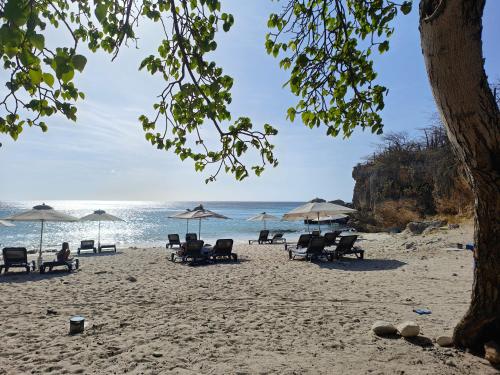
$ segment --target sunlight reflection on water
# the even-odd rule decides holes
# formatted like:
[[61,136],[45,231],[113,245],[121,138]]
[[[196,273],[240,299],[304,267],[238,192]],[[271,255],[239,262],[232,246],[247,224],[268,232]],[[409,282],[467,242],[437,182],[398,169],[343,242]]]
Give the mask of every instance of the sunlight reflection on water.
[[[164,246],[169,233],[179,233],[183,238],[186,231],[186,221],[168,218],[169,216],[202,203],[206,208],[229,217],[229,220],[211,219],[203,220],[201,227],[201,238],[207,242],[212,242],[218,238],[234,238],[237,242],[256,238],[263,222],[250,222],[245,219],[264,211],[279,217],[303,202],[157,202],[135,201],[47,201],[45,203],[62,212],[78,217],[82,217],[98,209],[102,209],[125,220],[125,222],[101,222],[101,243],[111,242],[121,246]],[[98,222],[54,223],[45,223],[44,236],[44,249],[57,249],[63,241],[69,242],[72,249],[76,249],[82,239],[97,239]],[[38,248],[40,232],[40,223],[15,222],[16,227],[0,227],[0,246],[22,246],[32,249]],[[269,221],[266,227],[272,231],[280,230],[294,232],[287,235],[292,239],[297,237],[305,228],[303,222]],[[0,218],[29,209],[40,202],[21,201],[23,202],[0,202]],[[198,221],[189,221],[189,232],[198,232]]]

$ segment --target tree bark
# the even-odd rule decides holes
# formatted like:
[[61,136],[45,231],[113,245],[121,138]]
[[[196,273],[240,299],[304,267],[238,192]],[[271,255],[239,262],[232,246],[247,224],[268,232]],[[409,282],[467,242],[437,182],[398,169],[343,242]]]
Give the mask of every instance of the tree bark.
[[454,330],[454,342],[457,347],[466,348],[482,354],[485,341],[494,340],[500,344],[500,112],[487,80],[482,52],[482,18],[485,0],[420,0],[420,24],[421,44],[427,71],[433,94],[455,153],[465,166],[475,199],[475,232],[474,237],[476,248],[474,253],[475,263],[473,288],[470,308]]

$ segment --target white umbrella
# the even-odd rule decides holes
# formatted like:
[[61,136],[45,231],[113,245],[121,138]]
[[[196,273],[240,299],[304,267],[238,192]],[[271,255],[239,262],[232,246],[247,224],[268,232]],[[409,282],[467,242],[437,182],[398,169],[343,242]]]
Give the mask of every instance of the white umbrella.
[[311,202],[298,207],[283,215],[283,220],[289,220],[318,219],[318,227],[320,230],[320,222],[319,224],[320,217],[323,217],[340,214],[345,214],[355,212],[356,210],[343,206],[331,203],[323,202],[319,203]]
[[0,220],[0,227],[13,227],[14,225],[14,224],[7,221]]
[[279,218],[273,215],[267,214],[266,212],[262,212],[262,213],[247,219],[247,221],[263,221],[264,227],[265,230],[266,228],[266,221],[269,220],[279,220]]
[[40,266],[42,259],[42,248],[43,238],[44,222],[73,222],[78,221],[78,218],[63,213],[55,210],[51,207],[43,203],[44,204],[35,206],[30,210],[22,212],[18,214],[12,215],[2,219],[12,221],[37,222],[41,222],[40,243],[39,253],[38,260],[38,265]]
[[97,210],[92,213],[81,218],[80,221],[97,221],[98,223],[98,249],[100,246],[100,238],[101,222],[104,221],[124,221],[123,219],[119,218],[118,217],[107,213],[103,210]]
[[199,225],[198,238],[202,237],[201,236],[201,219],[212,218],[227,219],[229,218],[225,216],[206,209],[201,205],[200,205],[191,210],[187,209],[186,211],[170,216],[170,218],[181,219],[187,219],[187,229],[188,231],[189,220],[194,219],[199,219]]

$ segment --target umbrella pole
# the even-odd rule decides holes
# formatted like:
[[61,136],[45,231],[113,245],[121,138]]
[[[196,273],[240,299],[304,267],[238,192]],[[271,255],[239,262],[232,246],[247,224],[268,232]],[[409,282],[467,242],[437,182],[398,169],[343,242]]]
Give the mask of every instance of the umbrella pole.
[[186,235],[189,231],[189,219],[186,219],[186,225],[187,223],[186,231]]
[[201,218],[199,218],[199,226],[198,239],[201,239]]
[[100,249],[100,234],[101,226],[101,222],[99,219],[98,224],[98,249]]
[[38,260],[38,266],[40,269],[40,267],[42,263],[42,252],[43,234],[44,224],[44,220],[41,220],[41,225],[40,240],[40,244]]
[[264,226],[264,231],[266,228],[266,220],[263,220]]
[[309,218],[307,217],[306,217],[307,225],[307,229],[310,234],[309,222]]
[[320,218],[319,211],[318,214],[318,229],[321,234],[321,229]]

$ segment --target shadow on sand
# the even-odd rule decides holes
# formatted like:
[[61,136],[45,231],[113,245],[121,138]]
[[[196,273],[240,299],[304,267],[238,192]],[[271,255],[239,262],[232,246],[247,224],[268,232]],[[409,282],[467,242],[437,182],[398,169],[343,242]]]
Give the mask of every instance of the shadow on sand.
[[38,270],[28,273],[20,271],[13,270],[9,270],[7,274],[3,273],[0,276],[0,284],[10,284],[30,282],[35,282],[39,281],[44,280],[54,279],[63,277],[68,276],[72,273],[78,272],[80,271],[75,271],[69,272],[65,269],[61,268],[62,269],[54,269],[51,273],[40,274]]
[[89,252],[81,253],[78,255],[75,254],[74,256],[78,258],[88,258],[97,257],[114,256],[122,254],[124,252],[118,251],[116,252],[112,251],[109,251],[105,252],[97,253]]
[[377,271],[392,270],[397,269],[407,264],[407,263],[398,260],[390,259],[365,259],[361,260],[353,258],[343,258],[340,260],[336,260],[332,262],[317,262],[316,264],[322,268],[349,271]]

